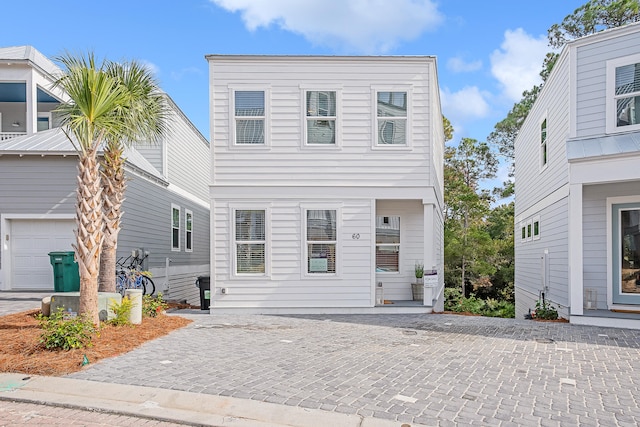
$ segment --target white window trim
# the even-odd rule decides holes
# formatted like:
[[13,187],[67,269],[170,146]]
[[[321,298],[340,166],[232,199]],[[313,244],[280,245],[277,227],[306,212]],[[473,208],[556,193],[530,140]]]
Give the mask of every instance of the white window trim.
[[[341,277],[341,252],[342,241],[341,237],[342,221],[342,204],[305,204],[300,204],[301,226],[301,246],[303,249],[301,263],[301,278],[308,279],[316,279],[323,280],[330,277]],[[336,210],[336,250],[335,273],[309,273],[307,259],[308,259],[307,232],[307,210]]]
[[[522,242],[526,242],[526,222],[520,222],[519,225],[519,231],[520,241]],[[524,232],[524,237],[523,234],[523,230]]]
[[[398,256],[399,260],[398,271],[375,272],[376,275],[400,275],[401,271],[402,260],[403,250],[402,246],[403,246],[402,220],[402,216],[399,214],[375,214],[376,222],[378,216],[387,217],[396,217],[400,218],[400,243],[396,245],[397,244],[379,244],[374,241],[375,247],[377,253],[377,248],[381,246],[398,246]],[[377,270],[377,261],[375,267]],[[375,237],[377,241],[377,235]],[[377,234],[377,229],[375,233]]]
[[[170,237],[170,244],[172,252],[177,252],[181,251],[181,222],[182,214],[180,205],[171,203],[171,219],[170,228],[171,232]],[[178,228],[178,246],[176,247],[173,246],[173,233],[174,229],[173,220],[173,212],[177,209],[179,213]]]
[[[271,212],[271,205],[263,204],[253,204],[235,203],[229,206],[230,230],[231,238],[229,239],[230,243],[229,253],[231,254],[231,263],[230,278],[243,280],[254,278],[258,279],[272,276],[271,275]],[[235,219],[237,210],[261,210],[265,211],[265,269],[264,273],[237,273],[237,244],[235,232]]]
[[[387,86],[383,86],[371,85],[371,109],[372,125],[371,132],[372,138],[371,145],[371,150],[390,150],[395,151],[412,150],[413,148],[412,125],[412,119],[411,119],[413,110],[412,105],[413,98],[411,85]],[[406,92],[407,96],[406,134],[406,144],[399,145],[389,144],[378,144],[378,126],[377,103],[377,96],[378,92]]]
[[50,112],[38,112],[37,114],[37,118],[47,118],[48,120],[48,129],[50,129],[53,127],[52,120],[52,113]]
[[[233,85],[228,85],[229,95],[229,148],[233,149],[244,150],[248,149],[253,150],[267,150],[271,148],[270,128],[271,94],[270,87],[266,86],[255,86]],[[264,134],[264,144],[236,144],[236,126],[235,103],[235,91],[260,91],[264,92]],[[259,117],[257,116],[248,116],[251,117]]]
[[[342,149],[342,128],[341,124],[342,110],[342,86],[312,85],[300,85],[301,106],[300,110],[301,120],[301,133],[302,148],[313,150],[338,150]],[[325,92],[332,91],[336,93],[336,105],[335,128],[335,144],[309,144],[307,140],[307,126],[306,103],[306,96],[307,92]]]
[[635,131],[640,130],[640,124],[617,127],[616,109],[615,86],[615,72],[616,68],[637,63],[640,63],[640,54],[633,55],[606,61],[606,121],[605,132],[608,134]]
[[[185,209],[185,228],[184,226],[185,232],[185,252],[193,252],[194,240],[194,228],[193,213],[191,210]],[[191,248],[188,248],[187,241],[188,243],[187,234],[191,232]],[[187,218],[190,216],[191,218],[191,231],[189,231],[187,226],[188,224]]]
[[[539,167],[540,173],[547,169],[550,161],[549,150],[549,126],[548,115],[546,110],[538,123],[538,147]],[[546,138],[545,142],[546,150],[546,163],[543,163],[543,159],[542,142],[541,140],[542,136],[542,124],[546,121]]]
[[526,235],[527,233],[526,241],[528,241],[528,242],[533,240],[533,224],[531,219],[529,219],[526,223]]
[[[541,229],[540,224],[541,226],[540,220],[540,216],[534,216],[532,220],[532,236],[533,240],[539,240],[541,236]],[[535,231],[535,226],[536,222],[538,225],[538,233],[536,236]]]

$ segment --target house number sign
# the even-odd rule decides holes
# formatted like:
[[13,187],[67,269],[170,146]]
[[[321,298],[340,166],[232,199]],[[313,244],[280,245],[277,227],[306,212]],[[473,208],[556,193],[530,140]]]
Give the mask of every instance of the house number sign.
[[354,240],[358,240],[360,239],[360,235],[359,233],[356,233],[352,234],[352,239]]

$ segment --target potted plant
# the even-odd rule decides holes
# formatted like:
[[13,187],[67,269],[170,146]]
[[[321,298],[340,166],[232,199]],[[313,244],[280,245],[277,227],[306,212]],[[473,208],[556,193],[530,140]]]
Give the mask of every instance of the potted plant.
[[420,262],[416,261],[414,268],[415,278],[415,282],[411,283],[412,289],[412,295],[414,301],[422,301],[424,297],[423,281],[424,271],[424,264]]

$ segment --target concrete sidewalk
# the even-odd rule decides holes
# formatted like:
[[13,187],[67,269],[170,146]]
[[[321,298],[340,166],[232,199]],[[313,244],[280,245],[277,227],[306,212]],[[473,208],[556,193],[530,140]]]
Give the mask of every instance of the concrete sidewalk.
[[[69,409],[92,411],[97,422],[105,414],[120,414],[144,420],[155,420],[186,425],[226,427],[324,427],[328,426],[343,427],[401,427],[401,422],[324,411],[320,410],[288,406],[235,398],[185,392],[174,390],[98,382],[66,378],[27,376],[23,374],[0,374],[0,400],[7,402],[25,402],[56,406]],[[410,427],[420,427],[419,424],[412,423]]]

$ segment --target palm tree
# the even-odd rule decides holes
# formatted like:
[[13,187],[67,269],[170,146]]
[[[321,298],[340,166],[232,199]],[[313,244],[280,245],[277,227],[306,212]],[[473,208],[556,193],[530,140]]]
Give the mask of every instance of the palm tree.
[[61,87],[68,95],[71,101],[61,104],[57,111],[60,115],[63,129],[78,151],[79,160],[78,164],[76,220],[76,259],[79,265],[80,283],[79,313],[85,315],[95,324],[99,324],[98,307],[98,288],[97,283],[100,253],[103,237],[102,191],[97,153],[100,146],[107,135],[122,134],[128,125],[116,112],[129,101],[128,93],[118,79],[106,72],[106,62],[97,67],[94,54],[90,53],[85,56],[74,57],[68,54],[57,59],[66,69],[55,85]]
[[104,236],[100,259],[99,283],[98,290],[105,292],[115,292],[115,281],[117,241],[123,212],[121,208],[123,203],[126,184],[123,153],[126,146],[137,141],[144,141],[150,143],[157,142],[166,131],[166,120],[167,114],[166,103],[157,83],[148,68],[137,62],[133,61],[123,64],[111,63],[106,67],[107,74],[115,78],[125,89],[128,98],[127,102],[115,111],[116,116],[122,121],[124,126],[116,128],[116,132],[107,133],[102,166],[102,188],[104,223]]

